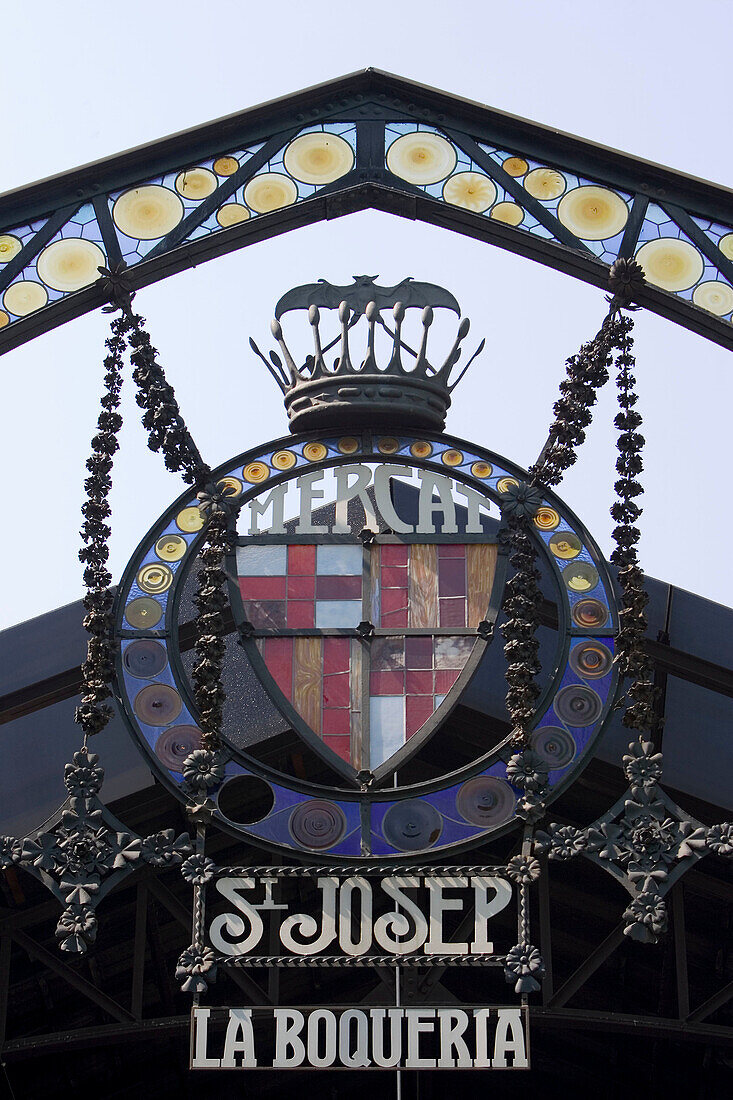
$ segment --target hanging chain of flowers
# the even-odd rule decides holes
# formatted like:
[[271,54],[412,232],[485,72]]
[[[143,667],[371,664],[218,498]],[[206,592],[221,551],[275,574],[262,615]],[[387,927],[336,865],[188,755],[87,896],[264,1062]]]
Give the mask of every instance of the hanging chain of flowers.
[[560,396],[553,406],[555,417],[547,442],[537,463],[529,469],[533,484],[540,483],[546,486],[559,485],[565,472],[577,459],[577,450],[585,440],[585,433],[592,420],[592,408],[596,402],[598,390],[608,381],[613,349],[619,339],[617,308],[613,301],[599,331],[593,340],[581,346],[579,352],[566,361],[567,378],[560,384]]
[[512,724],[512,743],[518,751],[510,762],[516,781],[525,790],[519,811],[530,817],[538,811],[547,788],[547,776],[540,757],[527,748],[536,699],[541,691],[534,677],[539,671],[537,631],[542,598],[539,586],[540,574],[537,568],[537,553],[531,533],[532,521],[542,503],[541,486],[558,485],[567,469],[575,463],[578,449],[584,441],[599,389],[608,381],[615,348],[623,356],[633,321],[620,313],[624,309],[633,309],[632,302],[643,281],[643,273],[634,260],[617,260],[611,268],[609,286],[614,295],[609,300],[609,310],[596,337],[566,361],[567,376],[560,386],[560,395],[553,408],[555,416],[547,441],[536,464],[529,469],[531,482],[510,486],[502,496],[502,511],[506,526],[513,574],[507,584],[504,608],[507,617],[502,629],[507,666],[507,706]]
[[85,482],[86,499],[81,509],[84,519],[80,534],[84,544],[79,553],[80,560],[85,563],[84,582],[87,590],[83,600],[86,613],[83,623],[88,634],[87,657],[82,666],[83,683],[81,705],[75,709],[75,721],[82,727],[85,745],[88,736],[97,734],[103,730],[112,716],[112,710],[105,701],[111,694],[109,684],[113,670],[111,609],[113,598],[110,588],[112,578],[107,566],[109,554],[108,541],[112,529],[107,521],[111,513],[108,497],[112,486],[111,473],[114,455],[119,447],[117,436],[123,421],[119,411],[122,382],[123,355],[129,321],[123,314],[112,321],[110,337],[105,341],[108,352],[104,359],[105,377],[105,392],[101,399],[102,410],[98,417],[97,432],[92,441],[92,453],[86,464],[89,475]]
[[635,387],[633,344],[630,334],[633,326],[630,318],[622,317],[619,321],[621,332],[620,350],[616,360],[618,397],[620,408],[614,422],[618,429],[616,469],[619,475],[615,488],[618,498],[611,508],[611,514],[617,525],[612,533],[616,545],[610,560],[616,565],[622,590],[621,625],[617,640],[617,662],[622,676],[631,679],[623,722],[626,727],[639,730],[641,735],[653,732],[658,724],[655,705],[658,692],[652,682],[652,665],[643,643],[647,625],[646,607],[649,598],[644,588],[644,573],[639,563],[637,546],[641,535],[637,524],[642,511],[636,500],[644,491],[638,479],[643,469],[642,450],[645,440],[638,430],[643,419],[636,408],[638,397]]
[[202,489],[211,471],[204,462],[182,418],[173,387],[167,381],[162,366],[158,363],[156,350],[145,327],[145,318],[129,311],[130,328],[128,339],[131,350],[130,356],[133,367],[133,379],[138,387],[137,404],[145,410],[141,421],[148,432],[148,447],[155,452],[162,451],[166,467],[173,472],[180,472],[185,484],[196,484]]
[[539,609],[542,597],[539,586],[540,573],[536,566],[536,552],[528,532],[528,521],[525,510],[517,500],[506,501],[504,509],[511,551],[509,561],[513,573],[506,585],[504,608],[507,617],[502,629],[507,667],[506,680],[507,684],[506,703],[513,725],[513,744],[522,748],[527,742],[536,700],[541,691],[534,677],[541,670],[538,656],[539,642],[536,636]]
[[[228,546],[227,518],[230,513],[230,500],[210,481],[211,469],[203,460],[183,420],[173,388],[167,381],[145,326],[145,318],[130,312],[130,343],[134,382],[138,385],[137,403],[144,411],[142,421],[149,434],[148,441],[151,451],[162,451],[167,469],[180,473],[184,481],[197,487],[200,509],[207,522],[196,594],[194,600],[198,613],[196,623],[196,661],[192,675],[202,737],[202,751],[211,752],[218,749],[225,694],[222,681],[223,662],[225,652],[223,611],[226,605],[223,559]],[[194,777],[192,791],[199,790]]]
[[[85,484],[89,498],[83,508],[85,522],[82,535],[87,545],[79,556],[88,563],[84,578],[90,590],[84,602],[88,612],[85,623],[90,636],[88,661],[84,667],[85,694],[76,716],[87,734],[99,732],[111,718],[111,709],[102,702],[110,695],[109,682],[112,674],[110,574],[107,570],[109,527],[104,521],[110,513],[107,497],[111,484],[112,457],[118,446],[116,434],[123,420],[118,413],[123,350],[128,343],[139,405],[144,410],[142,421],[147,431],[150,450],[162,452],[167,469],[180,473],[185,483],[197,486],[201,514],[208,520],[195,601],[197,609],[197,659],[193,672],[196,702],[200,713],[203,751],[217,750],[225,695],[222,683],[222,671],[225,648],[223,610],[225,605],[223,560],[228,544],[227,520],[232,505],[210,480],[211,470],[203,460],[182,418],[174,390],[167,381],[141,315],[132,311],[133,294],[123,263],[113,270],[100,267],[101,283],[111,301],[104,311],[121,313],[112,322],[112,335],[107,342],[111,354],[106,358],[108,392],[102,400],[103,410],[99,420],[100,433],[93,442],[94,453],[87,465],[92,475]],[[198,790],[200,785],[193,781],[192,790]]]
[[197,660],[192,672],[199,715],[199,725],[202,733],[201,740],[203,749],[214,751],[218,748],[225,694],[222,681],[222,673],[225,650],[223,613],[227,602],[224,590],[225,578],[223,560],[228,547],[227,513],[223,510],[209,512],[206,542],[200,556],[202,565],[194,601],[198,611],[196,648]]

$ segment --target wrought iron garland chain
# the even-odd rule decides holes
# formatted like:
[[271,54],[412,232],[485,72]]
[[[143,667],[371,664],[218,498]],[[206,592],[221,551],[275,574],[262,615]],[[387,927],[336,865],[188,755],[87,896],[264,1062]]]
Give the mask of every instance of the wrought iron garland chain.
[[105,392],[87,467],[80,559],[85,565],[84,625],[89,635],[86,660],[82,667],[84,691],[74,716],[84,733],[82,748],[65,767],[64,779],[69,795],[46,831],[22,839],[0,836],[0,869],[16,864],[27,868],[66,906],[58,922],[56,934],[61,950],[83,954],[96,939],[96,905],[104,895],[143,862],[159,868],[179,865],[187,858],[206,859],[201,853],[193,854],[188,834],[176,837],[172,829],[144,838],[125,830],[124,825],[111,815],[98,796],[104,775],[97,756],[87,750],[87,738],[102,731],[114,713],[108,703],[113,667],[112,578],[108,569],[111,474],[122,418],[119,412],[125,349],[129,344],[140,404],[151,450],[162,450],[168,469],[181,472],[185,482],[198,484],[201,511],[209,520],[198,592],[199,657],[194,674],[205,748],[188,765],[194,813],[206,802],[205,789],[223,776],[223,767],[216,755],[224,694],[221,686],[223,581],[222,557],[226,544],[226,510],[216,487],[208,484],[209,473],[182,420],[173,389],[167,383],[141,316],[131,312],[132,295],[122,270],[99,269],[111,303],[104,311],[114,312],[104,365]]
[[[555,406],[557,421],[536,466],[532,468],[533,484],[515,489],[530,506],[532,489],[535,483],[556,484],[563,472],[575,459],[574,449],[583,441],[596,391],[607,380],[611,354],[614,350],[620,411],[613,422],[618,430],[615,491],[618,496],[611,509],[615,547],[611,555],[622,591],[621,624],[616,647],[616,662],[628,685],[622,722],[638,732],[638,739],[631,742],[622,764],[630,788],[607,813],[583,830],[554,823],[536,834],[534,852],[547,854],[551,860],[566,860],[582,853],[620,880],[632,897],[623,914],[625,935],[640,942],[655,942],[667,927],[665,894],[674,878],[708,851],[733,859],[733,826],[725,823],[707,828],[677,806],[661,788],[662,758],[648,737],[659,726],[651,662],[644,647],[648,598],[638,554],[641,485],[643,436],[638,430],[642,423],[635,386],[632,331],[634,322],[621,311],[633,309],[632,301],[643,282],[643,273],[635,261],[617,261],[611,270],[610,287],[614,293],[608,315],[596,340],[568,363],[568,380],[561,387],[564,396]],[[531,783],[530,752],[512,759]],[[564,422],[575,416],[576,429]]]
[[519,501],[512,501],[504,505],[511,551],[509,562],[514,571],[506,586],[504,605],[507,618],[501,629],[505,641],[504,650],[507,661],[507,684],[506,703],[514,727],[512,740],[517,748],[525,747],[529,738],[529,730],[540,689],[534,677],[541,670],[538,658],[539,641],[536,636],[539,609],[542,598],[539,586],[540,573],[536,566],[536,552],[528,531],[528,518]]
[[[143,426],[149,431],[148,444],[152,451],[162,451],[167,469],[180,473],[185,482],[199,488],[198,498],[202,514],[207,520],[204,545],[201,552],[202,568],[199,573],[194,601],[198,612],[196,620],[196,661],[192,675],[201,731],[202,752],[210,753],[218,751],[224,699],[222,676],[225,650],[223,610],[225,606],[223,559],[228,546],[227,518],[230,513],[230,500],[210,481],[211,469],[203,460],[182,417],[173,389],[167,381],[141,315],[129,313],[131,358],[134,380],[138,387],[137,404],[144,409]],[[189,793],[196,799],[201,790],[194,774],[189,781]]]
[[613,295],[609,300],[609,310],[596,337],[567,360],[567,376],[560,386],[560,396],[554,407],[555,418],[546,443],[535,465],[530,468],[531,482],[510,486],[503,496],[503,512],[514,573],[508,583],[504,605],[507,617],[502,629],[507,666],[507,706],[513,725],[512,743],[519,751],[510,763],[512,781],[524,789],[519,808],[526,818],[537,817],[547,787],[547,771],[539,757],[527,748],[535,703],[540,691],[534,677],[539,670],[537,633],[541,600],[537,554],[531,532],[532,521],[543,500],[539,486],[558,485],[566,469],[576,462],[578,449],[585,439],[598,391],[608,380],[615,348],[619,353],[619,364],[628,350],[628,334],[634,322],[621,315],[621,309],[633,309],[632,300],[643,281],[642,269],[632,260],[619,260],[612,266],[609,281]]
[[613,347],[617,345],[617,305],[614,299],[598,333],[593,340],[582,346],[578,354],[569,358],[566,363],[567,377],[560,385],[560,396],[553,406],[555,418],[546,443],[535,465],[530,467],[531,483],[551,486],[559,484],[566,470],[576,462],[578,449],[585,440],[585,432],[592,420],[592,407],[596,402],[598,390],[608,381]]
[[162,451],[166,467],[172,472],[180,472],[185,483],[203,488],[211,471],[204,462],[183,420],[173,387],[167,382],[164,371],[157,359],[157,352],[145,327],[145,319],[128,308],[130,357],[133,368],[133,379],[138,386],[137,403],[144,410],[142,422],[148,433],[148,447],[155,452]]
[[[108,569],[111,474],[122,421],[120,409],[124,352],[129,343],[141,407],[151,449],[163,451],[168,469],[181,471],[185,481],[205,485],[209,472],[183,423],[172,388],[167,384],[141,317],[131,312],[132,295],[121,271],[101,270],[111,302],[105,311],[116,313],[106,345],[104,391],[86,478],[79,558],[85,566],[84,626],[89,636],[86,660],[82,666],[83,694],[74,716],[84,733],[82,748],[65,767],[64,780],[69,796],[45,831],[22,839],[0,836],[0,869],[14,864],[26,867],[66,906],[55,931],[61,950],[84,954],[97,935],[96,905],[106,893],[143,861],[157,867],[177,866],[192,852],[188,834],[176,837],[172,829],[144,838],[127,831],[98,798],[104,775],[97,756],[87,750],[87,738],[102,731],[114,713],[107,703],[113,671],[112,577]],[[211,635],[218,628],[210,613],[221,609],[221,595],[215,587],[224,577],[215,567],[221,562],[223,528],[214,515],[204,552],[208,557],[198,600],[203,626],[201,644],[208,662],[199,671],[197,682],[208,743],[216,743],[221,716],[220,653]],[[202,510],[209,515],[214,488],[203,495]]]
[[652,665],[643,645],[647,624],[646,608],[649,598],[644,588],[644,572],[639,564],[637,547],[641,533],[637,525],[642,510],[635,501],[644,491],[638,479],[643,469],[642,450],[645,440],[638,430],[642,423],[642,418],[636,407],[638,396],[635,391],[634,358],[631,351],[633,344],[630,333],[633,326],[630,318],[624,317],[619,320],[621,331],[621,345],[617,361],[617,385],[620,410],[614,422],[619,431],[617,446],[619,455],[615,466],[620,478],[614,483],[618,499],[611,508],[612,518],[618,523],[612,534],[616,545],[610,559],[617,567],[622,591],[621,626],[617,640],[617,662],[623,676],[632,680],[627,693],[629,697],[622,720],[625,726],[644,732],[653,733],[658,723],[655,708],[657,692],[652,682]]
[[86,612],[83,624],[89,636],[86,660],[82,666],[83,685],[81,704],[75,711],[75,721],[82,727],[85,745],[88,736],[97,734],[103,730],[112,716],[112,711],[105,701],[111,694],[109,685],[113,670],[111,607],[114,600],[110,588],[112,578],[107,566],[109,554],[108,541],[111,531],[108,519],[111,513],[108,499],[112,484],[111,475],[114,455],[119,447],[117,436],[123,421],[119,411],[122,382],[123,354],[130,320],[123,315],[113,319],[111,336],[105,341],[108,352],[104,360],[104,375],[105,392],[101,399],[102,410],[97,421],[97,432],[92,441],[92,453],[86,464],[89,475],[85,482],[86,500],[82,506],[84,521],[80,532],[84,545],[78,556],[85,565],[84,580],[87,589],[83,602]]
[[[610,287],[614,293],[607,316],[596,339],[568,361],[568,375],[554,408],[556,419],[537,464],[530,471],[531,483],[512,487],[505,496],[504,513],[515,571],[505,604],[508,619],[503,629],[507,659],[507,704],[515,727],[513,741],[520,750],[509,761],[506,774],[524,792],[517,809],[530,825],[542,817],[547,769],[538,756],[527,748],[528,722],[538,690],[533,678],[537,670],[535,635],[539,602],[535,553],[530,535],[531,523],[542,500],[537,484],[556,485],[576,457],[575,450],[583,442],[598,388],[607,382],[612,353],[616,352],[617,384],[620,410],[614,422],[618,430],[615,492],[618,496],[612,507],[615,548],[610,559],[617,567],[622,593],[621,624],[615,657],[622,676],[631,681],[626,695],[623,724],[640,732],[622,761],[630,790],[604,815],[585,829],[553,824],[535,836],[534,852],[548,854],[551,859],[567,859],[581,853],[598,863],[622,882],[632,897],[623,914],[625,935],[642,942],[654,942],[667,929],[666,895],[673,869],[679,874],[708,851],[733,858],[733,827],[727,823],[706,828],[674,804],[659,786],[663,761],[648,736],[658,725],[650,661],[644,647],[647,597],[638,556],[639,528],[643,438],[635,388],[632,319],[621,312],[633,308],[632,301],[643,282],[643,270],[633,261],[618,261],[611,270]],[[516,991],[524,993],[537,989],[543,963],[520,926],[520,941],[507,958],[507,978],[517,975]],[[526,866],[527,882],[521,886],[524,904],[531,871]]]
[[[199,709],[203,751],[212,752],[218,749],[224,698],[222,674],[225,649],[222,611],[225,606],[223,560],[227,547],[227,520],[232,504],[221,491],[210,482],[211,469],[204,461],[182,417],[173,387],[168,383],[142,316],[132,311],[132,294],[123,264],[114,270],[100,269],[112,304],[107,309],[121,311],[120,325],[127,338],[133,370],[133,378],[138,388],[136,403],[144,410],[142,422],[148,433],[148,447],[155,452],[162,452],[166,467],[171,471],[180,473],[185,483],[197,487],[201,513],[208,520],[201,557],[203,565],[199,575],[195,602],[197,609],[197,659],[193,672],[196,702]],[[194,797],[202,788],[195,773],[188,784]]]

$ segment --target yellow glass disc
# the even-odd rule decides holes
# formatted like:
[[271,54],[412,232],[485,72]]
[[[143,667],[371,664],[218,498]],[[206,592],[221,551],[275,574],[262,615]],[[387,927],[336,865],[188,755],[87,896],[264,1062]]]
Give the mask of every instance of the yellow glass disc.
[[733,233],[730,233],[723,236],[720,240],[718,246],[723,255],[730,259],[733,259]]
[[176,191],[185,198],[192,200],[200,200],[213,193],[218,184],[215,174],[207,168],[196,167],[181,172],[176,179],[175,184]]
[[167,591],[172,584],[173,574],[168,566],[151,563],[142,567],[137,574],[137,583],[144,592],[155,595]]
[[47,290],[39,283],[28,280],[22,280],[9,286],[3,297],[3,304],[10,313],[19,316],[25,316],[46,305],[48,298]]
[[145,185],[125,192],[116,201],[113,208],[113,218],[118,228],[126,235],[134,239],[145,240],[154,240],[165,236],[181,221],[184,211],[181,199],[171,190],[160,185]]
[[75,291],[89,285],[100,278],[98,267],[106,265],[106,256],[100,247],[93,242],[80,238],[69,238],[51,243],[41,252],[37,262],[37,273],[46,285],[56,290],[67,292]]
[[714,280],[704,282],[695,288],[692,298],[695,305],[719,316],[723,316],[733,310],[733,289],[726,283],[719,281]]
[[647,281],[665,290],[673,292],[688,289],[696,284],[703,274],[704,266],[700,253],[687,241],[671,238],[662,238],[646,242],[636,253],[636,258],[643,268]]
[[263,462],[256,461],[247,465],[242,471],[244,479],[249,482],[256,484],[265,481],[269,476],[269,467]]
[[0,328],[4,327],[10,323],[10,318],[8,314],[3,311],[0,311]]
[[198,506],[195,505],[184,508],[176,517],[176,523],[179,529],[187,533],[192,533],[200,531],[205,523]]
[[482,479],[488,478],[492,472],[492,466],[488,463],[480,461],[472,464],[471,469],[471,473],[476,477]]
[[440,135],[427,132],[412,132],[404,135],[394,141],[387,152],[387,165],[390,171],[400,178],[417,185],[427,185],[436,183],[450,175],[454,169],[457,161],[457,155],[453,145]]
[[295,179],[307,184],[325,184],[335,181],[351,170],[354,162],[354,155],[350,144],[338,135],[322,132],[314,132],[295,138],[288,147],[284,156],[284,164],[286,169]]
[[503,477],[497,481],[497,493],[505,493],[509,487],[518,485],[519,483],[515,478],[509,477]]
[[22,242],[14,236],[9,234],[2,234],[0,237],[0,264],[4,264],[14,258],[22,248]]
[[286,470],[295,466],[297,459],[296,455],[291,450],[284,450],[276,452],[271,458],[272,466],[279,470]]
[[354,437],[344,437],[338,441],[338,450],[343,454],[349,455],[356,453],[359,449],[359,441]]
[[220,226],[225,228],[245,221],[250,218],[250,212],[248,208],[242,204],[236,203],[224,204],[217,212],[216,217]]
[[399,449],[399,441],[393,437],[383,437],[378,442],[378,449],[380,453],[389,455],[396,453]]
[[150,597],[137,597],[129,602],[125,609],[125,618],[132,627],[138,629],[153,629],[161,619],[163,612],[162,606],[155,600]]
[[234,174],[239,169],[239,163],[234,157],[228,156],[223,156],[216,159],[213,164],[214,171],[217,175],[226,177]]
[[564,176],[559,172],[553,169],[544,167],[531,170],[523,182],[524,187],[533,197],[543,200],[551,200],[562,195],[566,188],[566,181]]
[[166,534],[157,540],[155,547],[155,554],[164,561],[179,561],[184,555],[187,548],[187,543],[182,537],[174,534]]
[[477,212],[485,212],[496,199],[496,188],[494,184],[487,176],[473,172],[464,172],[451,176],[445,183],[443,189],[443,198],[448,203]]
[[507,201],[497,203],[490,212],[490,217],[496,220],[512,226],[516,226],[520,225],[524,217],[524,211],[518,204]]
[[297,187],[291,178],[281,173],[265,173],[253,178],[247,185],[244,192],[244,199],[249,207],[259,213],[267,213],[291,205],[296,202],[298,195]]
[[236,478],[230,476],[220,479],[217,483],[217,487],[222,494],[229,498],[233,498],[241,494],[243,487],[242,483]]
[[432,453],[433,447],[426,441],[416,441],[410,446],[410,451],[413,456],[419,458],[428,458]]
[[459,451],[454,449],[448,449],[442,455],[442,460],[445,465],[452,466],[458,466],[463,462],[464,458],[463,454]]
[[621,197],[609,189],[596,186],[582,186],[569,191],[561,200],[558,206],[558,219],[579,238],[585,240],[604,240],[614,236],[624,228],[628,219],[628,207]]
[[551,551],[553,555],[563,560],[571,560],[578,556],[582,549],[582,544],[580,539],[572,532],[565,531],[557,533],[550,538],[549,545]]
[[541,530],[552,530],[556,528],[560,521],[560,514],[555,510],[546,506],[542,506],[538,510],[534,518],[535,525]]
[[593,566],[586,562],[581,561],[570,565],[565,568],[563,572],[563,578],[568,588],[575,592],[585,592],[595,588],[599,581],[599,576],[597,571]]
[[504,161],[502,166],[507,173],[513,177],[520,177],[528,171],[529,165],[525,159],[518,157],[509,157]]
[[326,446],[319,442],[310,442],[305,444],[303,451],[303,455],[307,460],[312,462],[321,460],[325,458],[328,452]]

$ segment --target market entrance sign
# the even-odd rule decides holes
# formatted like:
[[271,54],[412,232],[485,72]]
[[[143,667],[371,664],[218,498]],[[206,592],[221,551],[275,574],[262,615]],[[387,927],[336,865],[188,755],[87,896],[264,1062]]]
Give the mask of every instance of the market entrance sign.
[[[196,851],[181,867],[195,893],[191,945],[180,956],[175,976],[193,997],[191,1068],[521,1069],[529,1067],[526,995],[538,991],[545,965],[531,938],[529,889],[541,872],[530,841],[532,823],[585,765],[610,713],[616,694],[614,591],[608,569],[589,533],[554,492],[499,455],[443,433],[457,363],[470,327],[449,291],[411,280],[386,288],[363,275],[350,288],[316,284],[290,290],[276,305],[269,359],[250,341],[282,389],[291,433],[235,457],[211,473],[206,490],[187,491],[152,528],[136,552],[119,586],[116,606],[117,682],[125,717],[166,786],[183,800],[196,831]],[[205,1007],[201,1001],[220,970],[243,981],[242,968],[375,968],[387,975],[386,1006]],[[425,968],[439,1001],[441,968],[485,968],[484,996],[501,998],[501,972],[520,999],[516,1006],[482,1005],[416,1005],[414,976]],[[503,607],[513,707],[529,709],[522,729],[471,710],[471,685],[489,672],[496,625]],[[277,864],[218,866],[205,850],[210,825],[286,857]],[[522,849],[502,864],[456,862],[454,856],[523,822]],[[539,641],[525,637],[539,601],[539,577],[557,618],[544,640],[545,687],[529,692]],[[285,342],[280,317],[306,310],[314,353],[295,357]],[[230,678],[215,741],[198,713],[224,695],[211,676],[221,660]],[[180,644],[193,608],[199,609],[199,661],[192,669]],[[430,362],[428,348],[441,343],[437,309],[452,329],[442,365]],[[462,726],[472,712],[476,728],[464,740]]]

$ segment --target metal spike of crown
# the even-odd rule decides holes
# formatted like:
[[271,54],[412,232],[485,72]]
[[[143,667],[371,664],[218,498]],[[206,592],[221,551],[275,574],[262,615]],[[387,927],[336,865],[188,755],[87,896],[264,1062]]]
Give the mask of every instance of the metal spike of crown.
[[[449,377],[461,354],[461,344],[469,332],[470,322],[466,317],[460,320],[455,340],[444,362],[437,368],[428,360],[427,345],[435,308],[446,308],[461,316],[457,300],[445,288],[407,278],[392,288],[376,285],[375,276],[355,276],[353,285],[335,286],[323,280],[289,290],[277,304],[271,330],[282,355],[271,350],[268,361],[251,338],[250,343],[282,390],[292,432],[332,427],[390,426],[443,430],[451,393],[475,357],[483,350],[484,339],[457,378]],[[308,310],[315,351],[298,367],[284,340],[280,318],[292,310]],[[417,352],[402,339],[402,328],[407,308],[422,308],[422,334]],[[338,310],[340,334],[323,346],[320,325],[322,309]],[[352,360],[352,329],[364,317],[367,325],[366,354],[360,363]],[[380,367],[375,355],[375,332],[378,324],[393,340],[389,361]],[[338,344],[336,359],[329,367],[324,356]],[[392,312],[387,321],[381,315],[386,309]]]

